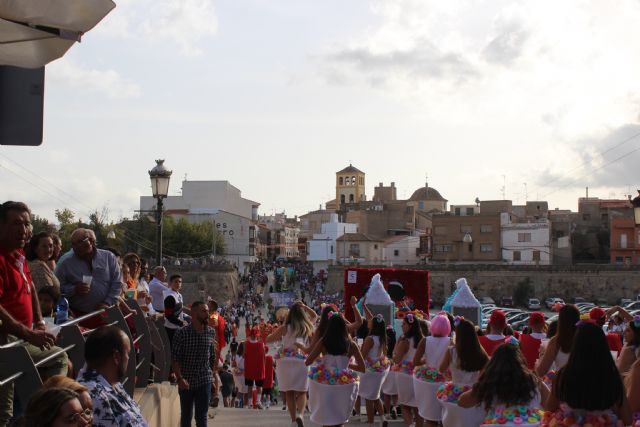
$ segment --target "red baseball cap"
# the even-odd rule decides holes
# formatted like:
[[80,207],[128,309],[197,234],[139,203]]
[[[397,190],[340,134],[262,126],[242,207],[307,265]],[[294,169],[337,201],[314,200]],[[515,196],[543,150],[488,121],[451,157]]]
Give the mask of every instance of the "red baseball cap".
[[489,324],[500,326],[502,326],[506,325],[506,318],[505,313],[501,310],[494,310],[491,314],[489,321]]
[[596,306],[592,308],[589,312],[589,319],[597,321],[601,319],[606,315],[605,311],[601,308]]
[[541,312],[534,312],[530,314],[529,320],[529,324],[531,325],[544,323],[545,321],[545,317],[543,313]]

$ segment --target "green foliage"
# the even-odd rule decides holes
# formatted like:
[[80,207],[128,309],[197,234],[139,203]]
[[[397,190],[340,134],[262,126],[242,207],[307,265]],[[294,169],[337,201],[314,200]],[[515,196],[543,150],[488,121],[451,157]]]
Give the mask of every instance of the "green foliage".
[[533,287],[530,282],[530,278],[526,276],[526,278],[520,281],[516,286],[513,297],[514,299],[514,304],[520,306],[526,306],[528,302],[528,299],[533,297],[534,291]]
[[31,223],[33,227],[33,233],[34,235],[41,232],[57,233],[57,229],[56,229],[55,225],[51,224],[46,218],[39,216],[33,213],[30,219],[31,219]]

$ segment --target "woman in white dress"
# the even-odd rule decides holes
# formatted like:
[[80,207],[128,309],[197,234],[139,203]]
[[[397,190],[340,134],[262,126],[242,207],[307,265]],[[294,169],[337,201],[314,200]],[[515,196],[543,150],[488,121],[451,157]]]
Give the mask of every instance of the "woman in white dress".
[[541,357],[535,370],[538,376],[542,378],[551,370],[557,371],[565,365],[568,361],[576,330],[576,325],[580,320],[580,311],[573,305],[565,305],[559,310],[558,321],[558,329],[557,334],[550,339]]
[[[397,411],[395,405],[397,405],[397,385],[395,379],[395,372],[390,369],[382,385],[382,390],[385,413],[393,419],[397,419]],[[392,360],[396,342],[396,336],[392,325],[388,325],[386,330],[387,338],[387,357]]]
[[[349,336],[346,322],[340,313],[332,311],[327,314],[329,323],[326,333],[316,344],[305,361],[307,367],[315,362],[318,357],[322,355],[320,363],[312,368],[310,373],[309,396],[309,405],[311,412],[311,421],[322,426],[341,426],[348,421],[351,412],[358,393],[358,375],[352,371],[365,372],[365,363],[356,343]],[[353,365],[349,363],[352,358],[356,361]]]
[[457,403],[459,396],[465,391],[469,390],[478,379],[481,371],[486,365],[489,359],[488,355],[480,344],[473,323],[462,318],[455,318],[455,345],[446,352],[440,366],[440,371],[450,370],[452,381],[440,386],[438,393],[438,398],[443,407],[442,422],[443,427],[477,426],[482,422],[485,412],[483,408],[479,406],[468,408],[459,407]]
[[369,333],[362,345],[361,352],[365,357],[366,372],[361,378],[359,390],[359,396],[366,401],[367,421],[368,425],[373,425],[376,410],[380,415],[383,423],[385,422],[382,405],[380,399],[380,395],[383,382],[388,374],[390,367],[390,360],[386,357],[387,343],[386,324],[381,313],[370,317],[367,309],[368,325]]
[[302,350],[306,346],[313,332],[313,325],[317,317],[316,313],[302,302],[298,301],[292,305],[287,316],[286,322],[266,338],[267,343],[281,340],[282,345],[277,355],[276,376],[280,391],[284,393],[285,398],[293,426],[304,427],[303,417],[308,389],[308,369],[304,362],[305,356]]
[[439,314],[432,319],[430,329],[431,335],[422,339],[413,358],[413,362],[416,367],[413,378],[414,392],[420,417],[426,420],[428,426],[437,426],[442,417],[442,407],[436,396],[439,386],[445,382],[445,373],[440,371],[440,364],[450,344],[451,325],[447,315]]
[[240,407],[246,406],[248,398],[247,393],[248,389],[245,383],[244,368],[244,342],[241,342],[238,347],[236,354],[232,362],[232,371],[235,385],[237,389],[237,398]]
[[393,356],[393,365],[392,370],[394,371],[397,388],[398,402],[402,407],[402,416],[408,426],[422,427],[422,419],[418,412],[417,405],[414,393],[413,380],[413,361],[416,350],[423,337],[419,320],[412,312],[405,315],[402,324],[402,329],[403,335],[396,344]]

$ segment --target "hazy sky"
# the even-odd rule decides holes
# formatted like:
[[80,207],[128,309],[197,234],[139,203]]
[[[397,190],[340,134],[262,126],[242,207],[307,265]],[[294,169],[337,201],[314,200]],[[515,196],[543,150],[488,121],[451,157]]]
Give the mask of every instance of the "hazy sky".
[[504,178],[507,198],[522,203],[526,198],[548,200],[551,207],[575,209],[588,184],[592,196],[619,198],[640,186],[640,135],[640,113],[640,1],[533,1],[321,0],[119,0],[116,9],[63,58],[47,66],[44,143],[40,148],[0,147],[0,199],[23,199],[39,214],[52,218],[54,208],[68,207],[85,217],[88,210],[109,206],[112,219],[132,215],[141,194],[150,194],[148,171],[159,157],[174,171],[170,193],[177,194],[184,176],[194,180],[229,180],[247,198],[261,202],[261,214],[285,210],[288,215],[302,214],[335,197],[335,172],[351,163],[366,173],[367,195],[371,199],[374,185],[395,181],[400,199],[408,197],[426,181],[454,205],[501,198]]

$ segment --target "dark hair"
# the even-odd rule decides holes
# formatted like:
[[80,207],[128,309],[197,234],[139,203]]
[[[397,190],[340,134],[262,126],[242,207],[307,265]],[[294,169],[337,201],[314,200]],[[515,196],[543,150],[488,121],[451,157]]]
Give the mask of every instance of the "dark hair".
[[243,341],[241,342],[240,342],[236,351],[236,355],[243,357],[244,351],[244,341]]
[[497,347],[477,382],[473,387],[473,392],[479,402],[484,403],[485,409],[489,409],[494,403],[508,406],[521,405],[527,405],[535,397],[537,386],[536,375],[529,369],[519,347],[511,344],[502,344]]
[[38,233],[34,235],[26,246],[25,251],[26,259],[30,261],[37,259],[37,248],[39,244],[41,239],[46,238],[51,238],[53,242],[53,236],[49,233],[44,231]]
[[322,338],[326,332],[328,325],[328,316],[329,312],[333,311],[337,311],[333,306],[328,304],[322,308],[320,315],[320,319],[315,333],[316,333],[318,337]]
[[183,277],[179,274],[174,274],[169,277],[169,283],[170,283],[174,280],[180,278],[181,278]]
[[377,336],[379,339],[380,346],[382,350],[382,354],[386,354],[387,348],[387,340],[386,323],[383,317],[374,316],[372,320],[372,328],[368,331],[368,336]]
[[16,211],[20,213],[26,212],[31,216],[31,211],[25,203],[21,202],[10,201],[6,201],[0,205],[0,222],[5,222],[7,219],[9,211]]
[[413,338],[413,348],[417,348],[419,344],[423,337],[423,335],[420,327],[420,323],[418,318],[414,316],[413,318],[413,322],[408,322],[408,317],[406,314],[403,320],[409,327],[409,331],[404,335],[406,339]]
[[388,326],[386,329],[387,343],[387,357],[392,358],[396,343],[396,335],[395,331],[392,326]]
[[52,426],[55,420],[59,416],[61,408],[64,404],[73,399],[79,399],[78,393],[66,388],[54,387],[52,388],[41,388],[32,395],[26,407],[23,419],[23,425],[26,427],[48,427]]
[[428,321],[424,319],[421,319],[417,322],[419,322],[419,325],[421,332],[423,336],[427,336],[431,334],[430,331],[430,325]]
[[339,313],[332,316],[328,321],[328,325],[327,330],[321,339],[325,350],[326,350],[327,354],[334,355],[343,355],[347,353],[350,340],[345,319]]
[[559,345],[559,349],[566,353],[570,352],[573,344],[573,340],[576,328],[576,324],[580,319],[580,311],[573,305],[565,305],[559,310],[558,319],[557,341]]
[[608,410],[614,406],[622,404],[624,396],[624,387],[618,371],[611,355],[605,335],[601,328],[594,324],[586,323],[577,328],[569,358],[566,365],[558,371],[553,387],[553,392],[559,400],[568,404],[571,408],[592,411]]
[[488,362],[489,358],[486,352],[480,344],[474,324],[466,319],[461,319],[455,329],[455,348],[461,371],[471,372],[480,371]]
[[557,320],[553,320],[548,324],[547,333],[547,338],[551,338],[557,334],[558,325],[558,321]]
[[191,309],[194,310],[200,306],[205,304],[205,302],[201,301],[194,301],[191,305]]
[[97,368],[103,365],[112,355],[114,351],[124,353],[124,340],[129,338],[121,329],[116,326],[103,326],[93,331],[88,337],[85,346],[85,358],[87,365],[91,368]]
[[636,326],[634,320],[632,320],[628,322],[628,326],[631,330],[633,334],[633,339],[625,343],[626,346],[632,346],[634,349],[640,346],[640,327]]
[[60,298],[61,295],[59,289],[53,286],[44,286],[38,290],[37,293],[38,295],[43,294],[45,294],[49,296],[53,299],[53,301],[57,303],[57,302]]

